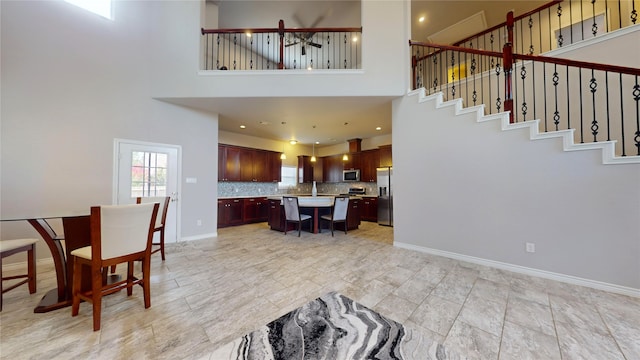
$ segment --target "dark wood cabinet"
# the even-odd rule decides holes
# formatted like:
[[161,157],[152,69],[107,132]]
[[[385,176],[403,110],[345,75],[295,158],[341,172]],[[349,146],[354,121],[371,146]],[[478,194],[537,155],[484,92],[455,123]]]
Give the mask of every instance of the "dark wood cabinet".
[[335,155],[323,157],[323,182],[334,183],[338,182],[342,182],[342,178],[343,164],[342,155]]
[[379,154],[380,158],[379,165],[381,167],[392,166],[392,145],[386,145],[382,146],[379,146]]
[[281,179],[281,164],[280,153],[257,149],[245,148],[236,146],[220,144],[218,147],[218,181],[266,182],[279,182]]
[[218,181],[241,181],[241,149],[237,147],[233,147],[225,145],[218,145]]
[[246,224],[248,223],[263,222],[268,220],[268,203],[267,198],[263,197],[257,197],[255,198],[247,198],[243,199],[243,223]]
[[376,170],[379,166],[380,161],[379,152],[378,148],[372,150],[368,150],[361,152],[361,160],[360,158],[361,167],[360,178],[362,182],[377,182],[377,170]]
[[360,224],[361,220],[361,216],[360,205],[361,200],[357,199],[349,199],[349,208],[347,214],[347,222],[348,230],[353,230],[358,228]]
[[377,222],[377,197],[365,197],[359,202],[361,203],[360,210],[361,216],[361,220],[375,222]]
[[284,231],[284,221],[285,219],[284,214],[284,210],[280,200],[274,200],[270,199],[268,202],[268,224],[271,230]]
[[267,169],[265,181],[270,182],[281,182],[282,166],[282,161],[280,157],[280,153],[267,151],[266,153],[267,159]]
[[218,228],[228,226],[239,225],[243,223],[243,203],[241,199],[219,199],[218,202]]
[[298,158],[298,183],[309,183],[314,181],[314,164],[310,161],[311,157],[304,155],[300,155]]
[[347,154],[348,160],[343,160],[343,170],[360,169],[361,167],[361,153],[357,152],[359,153],[351,153]]

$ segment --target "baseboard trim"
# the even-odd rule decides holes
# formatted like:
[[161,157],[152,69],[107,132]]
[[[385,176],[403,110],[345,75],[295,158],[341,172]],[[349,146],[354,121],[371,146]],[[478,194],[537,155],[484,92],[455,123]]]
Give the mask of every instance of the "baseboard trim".
[[211,238],[216,238],[217,236],[217,232],[213,232],[215,233],[203,234],[186,237],[181,237],[179,241],[181,242],[184,241],[190,241],[201,240]]
[[622,286],[568,275],[511,264],[497,261],[480,258],[456,253],[404,243],[398,242],[394,242],[394,246],[401,248],[444,257],[500,269],[537,277],[553,280],[570,284],[588,287],[609,292],[640,298],[640,289]]

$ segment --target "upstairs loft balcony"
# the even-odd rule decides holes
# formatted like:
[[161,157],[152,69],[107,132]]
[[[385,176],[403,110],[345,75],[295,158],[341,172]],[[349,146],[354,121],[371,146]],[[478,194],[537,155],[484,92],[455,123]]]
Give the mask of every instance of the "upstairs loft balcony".
[[342,28],[286,28],[283,20],[280,20],[277,28],[229,29],[201,29],[203,40],[203,49],[202,70],[315,70],[324,69],[333,70],[362,69],[362,27]]

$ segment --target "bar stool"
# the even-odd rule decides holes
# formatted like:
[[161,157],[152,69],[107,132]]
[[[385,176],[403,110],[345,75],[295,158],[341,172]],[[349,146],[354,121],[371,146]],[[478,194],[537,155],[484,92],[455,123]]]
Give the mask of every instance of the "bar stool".
[[[4,240],[0,241],[0,277],[2,281],[0,281],[0,312],[2,309],[2,294],[28,282],[29,291],[31,295],[36,292],[36,266],[35,245],[38,240],[34,238],[31,239],[26,239]],[[19,253],[27,250],[27,274],[4,277],[2,275],[2,259],[9,256]],[[2,283],[6,280],[22,279],[25,278],[24,280],[12,285],[5,289]]]

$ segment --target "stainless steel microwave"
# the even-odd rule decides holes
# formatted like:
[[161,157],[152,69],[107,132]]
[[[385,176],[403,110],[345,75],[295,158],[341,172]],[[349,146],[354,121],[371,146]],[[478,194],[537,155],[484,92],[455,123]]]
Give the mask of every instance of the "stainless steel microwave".
[[346,182],[360,181],[360,170],[358,169],[352,169],[350,170],[343,170],[343,176],[342,181]]

